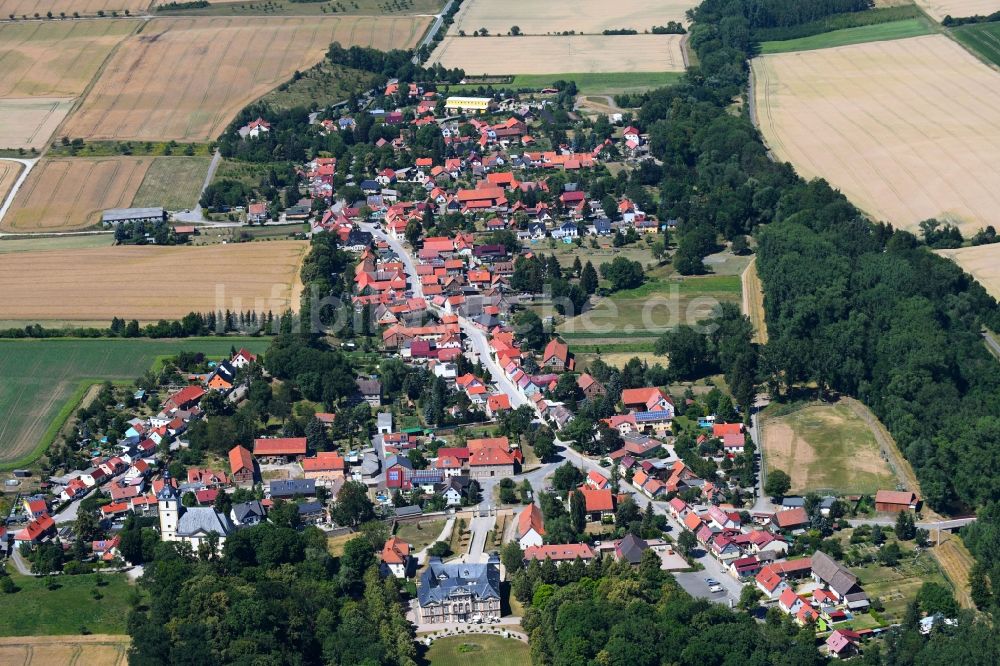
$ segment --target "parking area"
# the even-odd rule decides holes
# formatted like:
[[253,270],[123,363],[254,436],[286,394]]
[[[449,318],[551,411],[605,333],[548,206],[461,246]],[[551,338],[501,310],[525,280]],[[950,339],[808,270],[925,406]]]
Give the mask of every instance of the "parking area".
[[693,596],[707,598],[713,602],[725,604],[734,604],[738,601],[741,590],[740,584],[728,576],[722,577],[714,577],[724,588],[724,592],[710,593],[708,584],[705,579],[713,576],[703,571],[696,572],[674,573],[675,577],[683,589]]

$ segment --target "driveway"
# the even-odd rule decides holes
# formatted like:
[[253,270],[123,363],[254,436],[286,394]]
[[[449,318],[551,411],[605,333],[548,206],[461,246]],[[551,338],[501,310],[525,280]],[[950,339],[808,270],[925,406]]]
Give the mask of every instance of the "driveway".
[[463,561],[469,563],[481,563],[486,561],[485,553],[486,541],[488,533],[495,528],[495,516],[488,516],[486,517],[474,517],[470,524],[470,530],[472,533],[472,538],[468,554],[464,556]]

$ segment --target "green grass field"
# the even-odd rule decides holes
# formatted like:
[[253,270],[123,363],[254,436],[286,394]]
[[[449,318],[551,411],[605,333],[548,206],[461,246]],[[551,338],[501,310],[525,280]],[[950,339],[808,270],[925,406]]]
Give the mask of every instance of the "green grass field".
[[952,587],[928,551],[914,557],[904,556],[896,567],[888,567],[872,564],[852,569],[870,598],[880,597],[885,605],[885,611],[881,614],[884,620],[890,623],[903,621],[907,604],[916,597],[917,593],[924,582],[935,582],[946,588]]
[[988,62],[1000,66],[1000,23],[984,23],[962,26],[952,29],[952,34],[958,41]]
[[520,641],[492,635],[466,635],[436,639],[427,651],[425,659],[430,666],[468,666],[472,664],[480,664],[484,666],[523,666],[531,663],[530,652],[528,645]]
[[0,340],[0,415],[0,470],[26,466],[38,458],[50,444],[85,392],[88,385],[106,380],[131,380],[140,376],[160,358],[184,351],[201,351],[210,356],[227,356],[231,347],[245,347],[255,352],[264,352],[270,341],[266,338],[220,337],[177,340],[123,339],[93,339]]
[[262,101],[276,108],[287,109],[299,106],[310,108],[314,104],[321,108],[348,100],[352,91],[366,90],[374,86],[378,76],[359,70],[330,64],[325,61],[318,66],[304,71],[298,80],[287,82],[264,96]]
[[417,552],[434,542],[440,534],[446,522],[443,518],[439,520],[431,520],[399,523],[396,530],[395,535],[411,545],[413,552]]
[[106,247],[113,245],[114,240],[113,233],[98,234],[21,238],[5,238],[0,241],[0,255],[19,252],[35,252],[43,250],[57,250]]
[[[8,566],[12,579],[20,590],[3,596],[3,602],[0,606],[0,636],[70,635],[81,634],[84,627],[92,634],[127,634],[126,622],[130,606],[128,600],[131,587],[123,574],[103,574],[106,584],[97,588],[94,575],[62,576],[55,578],[59,588],[49,591],[43,579],[20,575]],[[92,592],[97,589],[102,599],[95,599]]]
[[792,40],[764,42],[759,45],[761,55],[820,49],[869,42],[893,40],[930,34],[932,31],[926,20],[917,18],[905,20],[843,29]]
[[[650,272],[646,283],[635,289],[620,291],[594,301],[593,307],[582,315],[569,319],[557,327],[560,333],[565,332],[568,340],[578,339],[588,352],[592,345],[599,345],[604,352],[606,346],[594,341],[598,333],[610,338],[621,334],[632,337],[652,337],[683,324],[692,325],[709,316],[718,303],[725,302],[739,303],[741,294],[740,277],[733,275],[713,275],[682,277],[672,274],[670,267],[660,267]],[[622,342],[631,346],[638,344],[648,349],[649,340]]]
[[[628,72],[626,73],[571,73],[548,75],[515,75],[512,87],[517,88],[535,87],[540,88],[547,87],[559,80],[576,82],[579,94],[593,94],[597,93],[612,94],[639,92],[654,88],[672,85],[678,82],[683,73],[679,72]],[[494,85],[495,89],[502,86]]]
[[880,489],[895,489],[897,481],[889,465],[882,457],[879,445],[868,425],[843,402],[834,404],[820,403],[803,403],[792,405],[773,403],[762,414],[764,457],[768,470],[781,469],[791,476],[791,492],[798,493],[813,491],[840,494],[873,494]]
[[153,161],[132,201],[132,207],[162,207],[168,210],[190,209],[196,205],[200,196],[202,186],[211,160],[207,157],[157,157]]

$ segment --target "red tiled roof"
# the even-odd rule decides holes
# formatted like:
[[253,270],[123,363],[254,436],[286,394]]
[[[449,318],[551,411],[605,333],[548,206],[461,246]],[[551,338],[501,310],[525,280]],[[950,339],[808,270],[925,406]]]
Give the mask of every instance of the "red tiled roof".
[[271,439],[263,438],[254,439],[254,449],[253,453],[255,456],[268,455],[305,455],[307,444],[305,436],[297,438],[275,438]]
[[916,493],[904,491],[878,490],[876,494],[875,501],[877,503],[898,504],[908,506],[917,502]]
[[614,511],[614,499],[611,489],[603,489],[603,490],[587,488],[581,488],[580,492],[582,492],[585,498],[586,510],[589,513],[601,511]]
[[382,561],[388,564],[406,564],[410,553],[410,545],[396,536],[392,536],[386,542],[383,547],[381,555]]
[[236,474],[244,470],[253,470],[253,460],[252,455],[249,450],[242,446],[238,445],[229,451],[229,459],[232,473]]
[[529,560],[544,560],[547,558],[555,562],[562,561],[570,561],[579,557],[582,559],[592,559],[594,556],[594,552],[588,544],[547,544],[549,545],[533,546],[529,547],[525,550],[524,559]]
[[540,536],[545,534],[543,518],[540,508],[535,504],[530,504],[522,510],[518,517],[518,524],[517,533],[518,537],[523,537],[532,527]]
[[302,461],[303,470],[307,472],[312,471],[344,471],[345,467],[345,460],[336,452],[318,452],[315,457],[304,458]]

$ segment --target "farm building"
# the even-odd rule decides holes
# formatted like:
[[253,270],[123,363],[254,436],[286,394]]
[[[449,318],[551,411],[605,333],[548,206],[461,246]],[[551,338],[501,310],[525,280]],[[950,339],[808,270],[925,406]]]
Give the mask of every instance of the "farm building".
[[897,513],[908,510],[916,510],[921,502],[915,493],[907,491],[898,491],[880,490],[876,493],[875,502],[877,512],[886,512]]
[[162,207],[152,207],[148,208],[124,208],[108,209],[103,212],[102,217],[102,224],[105,226],[117,226],[122,223],[133,222],[162,222],[166,220],[166,213]]
[[495,103],[491,98],[479,97],[463,97],[455,96],[446,98],[445,107],[446,111],[455,111],[461,113],[474,113],[479,114],[487,112],[491,110],[495,107]]

